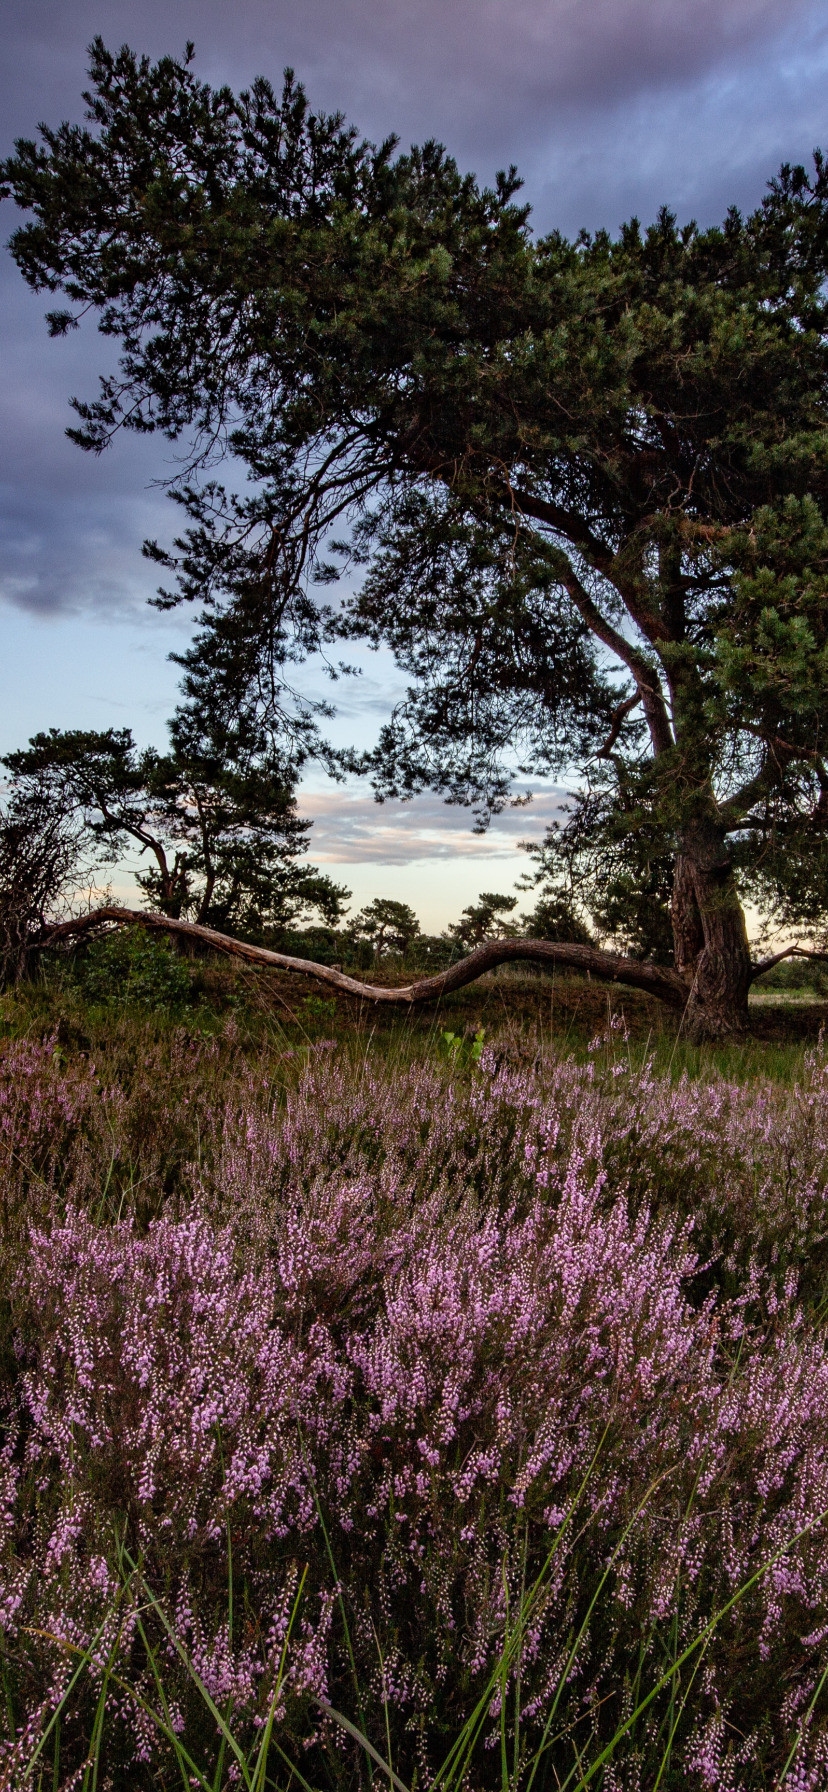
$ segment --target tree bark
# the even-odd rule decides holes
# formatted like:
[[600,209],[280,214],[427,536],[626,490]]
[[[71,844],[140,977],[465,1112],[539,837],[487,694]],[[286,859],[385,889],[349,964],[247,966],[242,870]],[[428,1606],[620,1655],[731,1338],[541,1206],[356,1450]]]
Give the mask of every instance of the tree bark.
[[692,858],[684,852],[679,852],[676,859],[671,900],[671,917],[674,946],[674,963],[679,973],[692,981],[704,943],[704,932],[696,897]]
[[712,824],[695,828],[684,837],[677,858],[671,904],[676,968],[688,989],[685,1025],[688,1037],[699,1041],[742,1037],[748,1029],[748,991],[754,975],[743,912],[723,831]]

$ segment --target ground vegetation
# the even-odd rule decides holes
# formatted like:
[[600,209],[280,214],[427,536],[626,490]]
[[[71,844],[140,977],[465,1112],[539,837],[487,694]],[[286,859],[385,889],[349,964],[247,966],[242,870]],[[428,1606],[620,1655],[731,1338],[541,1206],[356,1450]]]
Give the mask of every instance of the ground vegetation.
[[[287,1781],[361,1788],[387,1765],[404,1787],[467,1781],[502,1791],[531,1784],[743,1788],[818,1784],[825,1765],[826,1486],[824,1296],[826,1068],[818,1046],[798,1047],[785,1085],[779,1047],[663,1041],[663,1071],[654,1059],[658,1004],[648,1017],[583,983],[572,988],[585,1009],[575,1034],[554,1029],[521,984],[510,1009],[498,980],[454,997],[442,1016],[383,1030],[354,1003],[351,1022],[294,981],[260,1007],[246,972],[185,962],[145,934],[121,934],[1,997],[0,1148],[2,1171],[3,1769],[7,1784],[27,1788],[88,1773],[155,1792],[183,1772],[203,1788]],[[117,997],[83,960],[113,948],[135,954]],[[192,980],[190,999],[168,981],[167,960]]]

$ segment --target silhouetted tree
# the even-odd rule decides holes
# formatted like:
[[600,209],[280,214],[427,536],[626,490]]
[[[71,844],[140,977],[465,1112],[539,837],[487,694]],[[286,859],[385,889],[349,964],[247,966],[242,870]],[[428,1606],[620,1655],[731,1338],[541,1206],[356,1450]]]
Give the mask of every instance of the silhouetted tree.
[[495,893],[481,893],[477,903],[467,906],[456,923],[450,924],[447,930],[449,937],[465,950],[472,950],[489,940],[516,937],[520,930],[517,924],[507,919],[517,907],[517,898]]
[[348,923],[347,932],[354,941],[365,940],[372,945],[375,965],[379,966],[383,956],[390,952],[404,957],[408,949],[420,934],[420,924],[413,910],[406,904],[393,899],[377,898],[365,907]]
[[540,895],[534,909],[521,916],[521,931],[526,937],[544,940],[557,940],[571,943],[590,944],[594,938],[591,932],[568,899],[555,888]]
[[171,727],[172,752],[137,751],[129,730],[49,732],[34,737],[28,748],[5,757],[18,803],[33,802],[38,791],[48,791],[56,808],[74,812],[84,837],[101,859],[116,860],[133,841],[151,862],[136,878],[152,905],[173,918],[191,917],[198,923],[254,938],[275,935],[314,912],[331,924],[339,920],[349,892],[310,866],[297,862],[306,848],[309,825],[296,815],[294,774],[273,752],[266,737],[243,727],[206,726],[192,707],[179,710]]
[[544,841],[522,843],[535,862],[534,880],[525,880],[541,890],[537,919],[545,911],[549,919],[557,908],[572,930],[557,936],[586,939],[594,935],[636,956],[662,963],[672,963],[673,941],[670,907],[674,872],[673,858],[654,819],[642,776],[634,783],[625,777],[619,793],[617,780],[598,777],[589,790],[572,795],[564,807],[564,816],[549,825]]
[[35,775],[19,787],[12,787],[0,805],[0,986],[17,981],[27,970],[32,949],[48,921],[56,920],[77,890],[83,867],[84,835],[74,803],[48,776]]

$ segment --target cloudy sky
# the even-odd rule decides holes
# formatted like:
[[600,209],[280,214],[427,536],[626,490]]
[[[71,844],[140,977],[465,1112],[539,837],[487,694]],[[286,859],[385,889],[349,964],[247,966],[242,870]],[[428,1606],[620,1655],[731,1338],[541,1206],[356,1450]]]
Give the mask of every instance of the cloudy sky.
[[[405,143],[436,135],[483,177],[516,160],[539,228],[617,227],[633,211],[646,220],[666,201],[684,219],[715,220],[731,202],[751,208],[781,160],[807,160],[816,143],[828,148],[828,0],[231,0],[3,0],[0,78],[2,153],[40,122],[81,116],[86,46],[96,33],[156,56],[196,41],[198,73],[239,87],[261,72],[278,82],[284,65],[293,64],[316,107],[341,110],[374,140],[395,131]],[[187,620],[147,609],[153,571],[139,556],[143,536],[170,534],[169,505],[156,484],[166,471],[165,445],[126,437],[98,461],[65,441],[68,396],[92,394],[104,352],[93,328],[57,343],[46,340],[42,301],[29,294],[6,254],[0,275],[4,372],[0,392],[0,750],[8,750],[40,727],[130,725],[141,743],[164,741],[164,723],[175,704],[177,676],[166,655],[186,638]],[[359,902],[378,892],[410,900],[428,927],[439,927],[482,889],[508,889],[526,866],[516,841],[542,831],[555,794],[538,790],[531,808],[507,811],[486,839],[471,834],[468,817],[427,797],[410,806],[376,806],[361,787],[342,792],[311,773],[302,807],[314,819],[313,858],[351,885]],[[337,732],[341,739],[367,745],[401,685],[391,663],[366,655],[363,676],[344,697]]]

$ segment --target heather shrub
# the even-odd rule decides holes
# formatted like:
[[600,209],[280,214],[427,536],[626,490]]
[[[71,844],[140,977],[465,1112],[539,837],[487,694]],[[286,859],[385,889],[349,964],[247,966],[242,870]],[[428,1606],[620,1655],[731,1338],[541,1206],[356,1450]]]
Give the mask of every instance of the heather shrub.
[[198,1188],[215,1210],[251,1211],[251,1226],[266,1225],[272,1196],[296,1182],[347,1175],[415,1186],[420,1198],[441,1188],[471,1191],[489,1206],[505,1208],[554,1183],[575,1146],[635,1211],[641,1205],[692,1221],[694,1247],[705,1264],[705,1289],[716,1283],[742,1297],[759,1270],[772,1276],[779,1294],[794,1271],[804,1300],[821,1301],[828,1260],[828,1064],[820,1051],[807,1056],[804,1079],[791,1090],[715,1078],[705,1083],[655,1077],[648,1066],[634,1073],[611,1034],[586,1066],[567,1058],[523,1061],[486,1046],[475,1069],[476,1051],[458,1054],[467,1074],[456,1075],[458,1053],[435,1051],[432,1061],[400,1062],[389,1075],[381,1061],[360,1063],[357,1071],[322,1042],[298,1081],[286,1081],[276,1101],[231,1102],[217,1115]]
[[55,1035],[39,1042],[23,1038],[0,1050],[0,1251],[17,1248],[19,1224],[51,1212],[68,1198],[88,1202],[100,1215],[117,1211],[125,1201],[144,1218],[190,1180],[184,1169],[198,1156],[201,1139],[210,1128],[217,1090],[220,1049],[216,1041],[194,1039],[180,1031],[167,1041],[124,1054],[116,1079],[87,1053],[67,1053]]
[[[168,1194],[122,1178],[116,1202],[104,1189],[112,1152],[132,1149],[154,1075],[149,1061],[113,1091],[90,1065],[63,1065],[53,1043],[9,1052],[2,1113],[7,1210],[20,1216],[6,1249],[8,1300],[0,1506],[6,1785],[80,1782],[92,1739],[108,1783],[158,1788],[199,1770],[210,1785],[232,1785],[244,1772],[220,1732],[224,1722],[244,1755],[274,1724],[269,1776],[354,1786],[368,1779],[369,1757],[330,1712],[341,1712],[410,1787],[436,1775],[476,1703],[481,1715],[462,1774],[472,1786],[516,1784],[542,1783],[575,1786],[609,1748],[595,1785],[751,1788],[777,1784],[794,1746],[788,1785],[824,1784],[828,1721],[821,1685],[828,1631],[828,1366],[820,1304],[828,1076],[818,1053],[795,1091],[669,1082],[631,1070],[613,1033],[583,1067],[486,1048],[475,1061],[350,1062],[330,1045],[273,1063],[233,1064],[218,1047],[179,1045],[178,1084],[197,1112],[194,1125],[169,1113],[179,1171]],[[60,1718],[26,1780],[26,1766],[61,1699]],[[156,1136],[144,1172],[151,1179],[164,1155]]]

